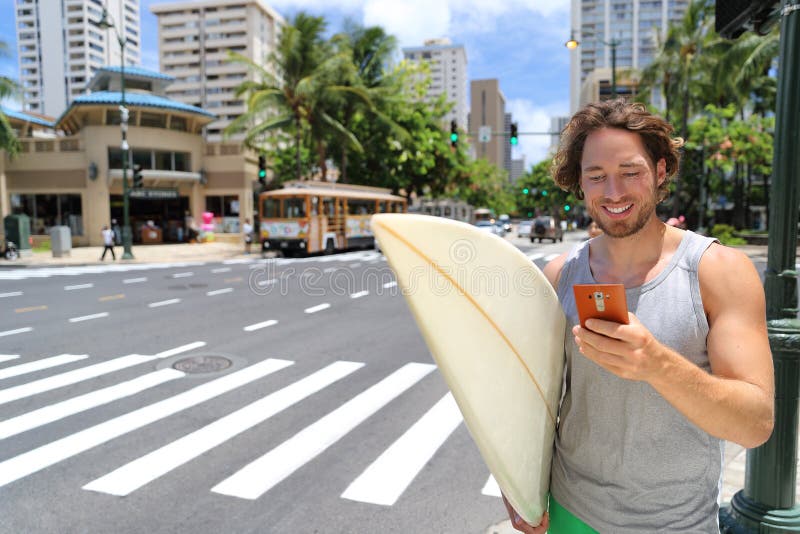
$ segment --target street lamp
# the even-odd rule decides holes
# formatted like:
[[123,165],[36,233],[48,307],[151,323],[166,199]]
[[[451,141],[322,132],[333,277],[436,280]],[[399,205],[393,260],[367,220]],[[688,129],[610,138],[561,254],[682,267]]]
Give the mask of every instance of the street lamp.
[[[612,89],[612,98],[617,98],[616,69],[616,48],[622,43],[618,40],[613,38],[608,42],[598,38],[601,43],[611,48],[611,65],[612,83],[611,81]],[[573,29],[569,40],[565,42],[565,45],[568,49],[573,50],[577,48],[581,44],[575,38]]]
[[123,194],[123,223],[122,234],[123,252],[122,259],[133,259],[132,249],[132,236],[129,213],[129,186],[127,176],[127,172],[129,153],[129,146],[127,140],[127,132],[129,112],[125,104],[125,49],[126,39],[118,31],[105,5],[103,8],[101,20],[92,24],[104,30],[113,29],[120,47],[121,61],[121,103],[119,107],[120,115],[122,162]]

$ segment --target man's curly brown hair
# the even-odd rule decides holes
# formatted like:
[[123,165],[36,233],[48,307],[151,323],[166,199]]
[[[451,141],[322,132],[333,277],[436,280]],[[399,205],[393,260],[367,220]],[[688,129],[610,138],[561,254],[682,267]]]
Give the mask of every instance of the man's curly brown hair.
[[663,158],[666,163],[666,178],[658,188],[659,202],[668,196],[669,183],[678,171],[681,156],[680,149],[683,145],[683,138],[670,136],[674,130],[667,121],[647,111],[646,107],[640,103],[629,103],[622,99],[613,100],[589,104],[575,114],[561,133],[560,146],[553,160],[552,173],[555,183],[563,189],[571,192],[579,199],[583,199],[584,195],[580,186],[581,162],[585,141],[589,134],[603,128],[615,128],[625,130],[639,134],[653,166]]

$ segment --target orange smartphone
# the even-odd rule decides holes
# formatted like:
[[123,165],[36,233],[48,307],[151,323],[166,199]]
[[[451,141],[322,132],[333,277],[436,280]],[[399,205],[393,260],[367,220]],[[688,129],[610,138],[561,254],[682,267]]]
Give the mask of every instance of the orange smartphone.
[[573,290],[581,326],[585,326],[585,321],[590,318],[596,318],[628,325],[628,313],[624,285],[620,284],[574,284]]

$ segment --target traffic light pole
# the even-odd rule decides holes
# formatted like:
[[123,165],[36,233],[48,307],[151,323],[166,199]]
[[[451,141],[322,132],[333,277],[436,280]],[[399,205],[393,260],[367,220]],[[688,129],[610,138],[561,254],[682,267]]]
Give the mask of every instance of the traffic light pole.
[[770,197],[770,226],[768,246],[768,262],[765,279],[769,339],[775,368],[775,424],[772,436],[764,445],[747,451],[745,483],[744,489],[735,494],[729,506],[720,510],[720,524],[722,532],[800,532],[800,508],[796,504],[798,417],[798,399],[800,395],[800,322],[798,318],[796,257],[798,208],[798,185],[800,178],[797,150],[800,142],[800,0],[785,0],[781,14],[780,45],[773,173],[773,191]]

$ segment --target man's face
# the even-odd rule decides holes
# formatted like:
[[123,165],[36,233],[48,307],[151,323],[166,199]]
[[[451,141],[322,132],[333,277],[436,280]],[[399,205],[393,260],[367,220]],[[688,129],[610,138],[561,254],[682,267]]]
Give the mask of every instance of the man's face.
[[638,134],[616,128],[604,128],[589,134],[585,142],[581,163],[581,173],[580,184],[585,196],[586,208],[590,215],[608,236],[616,238],[628,237],[640,231],[654,214],[657,201],[657,187],[666,178],[666,164],[662,158],[654,167]]

